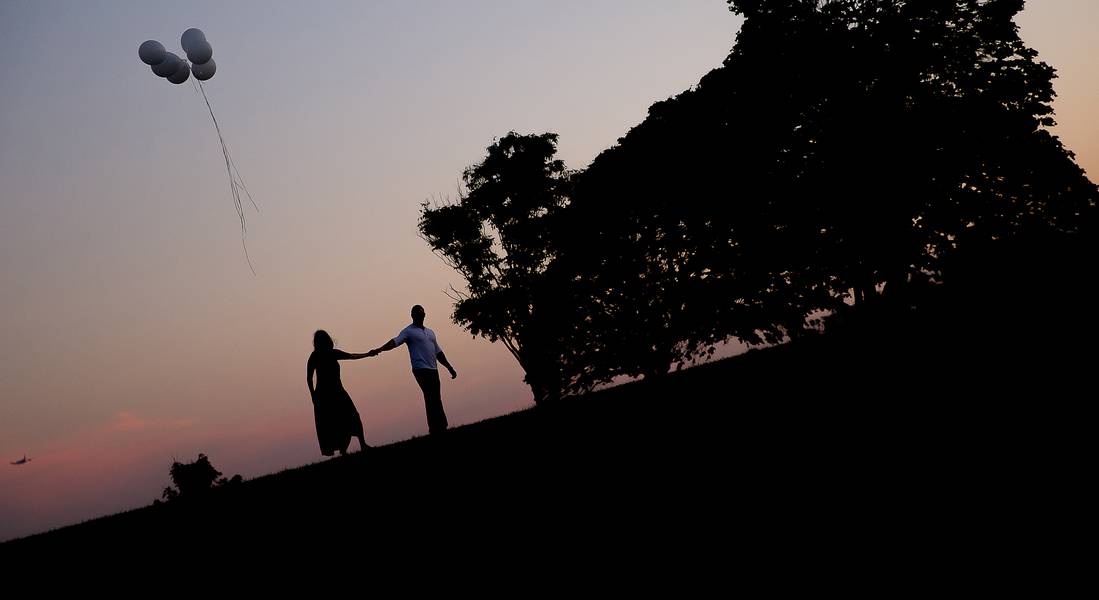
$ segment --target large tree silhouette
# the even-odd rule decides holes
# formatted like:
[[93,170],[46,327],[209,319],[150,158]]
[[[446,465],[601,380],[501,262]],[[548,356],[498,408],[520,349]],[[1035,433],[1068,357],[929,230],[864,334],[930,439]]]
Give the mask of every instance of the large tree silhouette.
[[511,132],[488,147],[486,158],[480,163],[469,167],[462,176],[467,189],[457,201],[440,206],[423,205],[419,225],[422,238],[465,279],[465,290],[454,289],[455,308],[452,318],[475,335],[501,342],[520,364],[537,402],[561,395],[564,385],[561,372],[562,304],[557,300],[561,290],[546,273],[554,256],[552,222],[567,200],[569,176],[562,161],[555,159],[557,134],[523,135]]
[[782,339],[805,330],[817,311],[876,306],[887,299],[906,307],[920,299],[919,284],[947,280],[950,255],[1043,231],[1073,235],[1094,220],[1096,191],[1055,136],[1050,134],[1053,70],[1021,41],[1014,20],[1022,1],[770,0],[766,2],[731,2],[731,8],[747,17],[730,56],[693,89],[650,107],[649,116],[577,177],[567,217],[583,233],[559,257],[577,267],[616,338],[634,333],[655,363],[676,356],[661,349],[678,346],[688,355],[730,335],[752,343]]
[[940,288],[967,289],[973,309],[997,301],[993,293],[978,294],[970,280],[986,264],[1003,278],[1016,274],[1017,297],[1033,297],[1051,281],[1017,262],[1038,256],[1066,278],[1094,266],[1097,190],[1051,131],[1054,70],[1021,40],[1014,19],[1023,6],[1022,0],[729,0],[731,10],[746,17],[730,55],[693,88],[650,107],[648,117],[581,171],[568,176],[553,159],[552,142],[530,147],[512,135],[492,147],[485,162],[465,172],[471,194],[456,205],[425,213],[420,226],[426,238],[466,276],[471,294],[460,302],[454,316],[474,332],[505,340],[527,372],[528,381],[544,390],[587,387],[623,376],[659,376],[674,366],[711,353],[715,343],[733,337],[751,344],[783,341],[818,329],[818,317],[829,312],[851,322],[867,317],[910,315]]

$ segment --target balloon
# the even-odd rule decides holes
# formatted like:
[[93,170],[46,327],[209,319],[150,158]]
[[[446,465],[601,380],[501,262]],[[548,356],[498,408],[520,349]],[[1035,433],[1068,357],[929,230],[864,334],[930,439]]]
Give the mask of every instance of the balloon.
[[189,28],[181,35],[181,45],[185,51],[190,52],[192,46],[198,42],[202,42],[206,41],[205,34],[200,30],[196,28]]
[[200,81],[204,81],[209,79],[216,73],[216,63],[212,58],[208,61],[201,64],[193,64],[191,67],[191,71],[195,78]]
[[149,40],[142,43],[139,48],[139,57],[146,65],[155,65],[161,62],[164,58],[166,53],[165,47],[160,42],[153,40]]
[[151,66],[153,73],[160,77],[171,77],[178,69],[179,65],[182,61],[178,56],[171,52],[166,52],[164,59],[159,63]]
[[190,75],[190,69],[188,64],[185,61],[179,60],[178,67],[176,72],[167,78],[172,84],[181,84],[185,82]]
[[212,47],[209,42],[205,40],[202,40],[191,45],[187,52],[188,59],[193,63],[198,64],[204,64],[212,58]]

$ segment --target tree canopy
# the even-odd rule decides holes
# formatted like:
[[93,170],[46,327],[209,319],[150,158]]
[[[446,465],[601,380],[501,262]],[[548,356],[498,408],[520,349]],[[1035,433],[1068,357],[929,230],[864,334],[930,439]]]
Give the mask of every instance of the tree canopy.
[[710,354],[715,344],[732,337],[751,344],[775,343],[818,330],[820,314],[861,312],[885,305],[907,310],[921,302],[927,286],[948,285],[967,253],[983,254],[998,243],[1095,234],[1097,190],[1053,133],[1053,71],[1020,37],[1014,19],[1024,4],[1019,0],[730,0],[730,9],[746,18],[729,56],[693,88],[650,107],[648,117],[581,171],[570,173],[553,157],[557,135],[507,136],[489,148],[487,159],[464,173],[469,193],[455,205],[425,210],[420,227],[435,250],[444,254],[469,282],[468,294],[456,305],[455,318],[474,333],[503,340],[527,371],[559,390],[584,389],[619,376],[660,376],[673,366]]

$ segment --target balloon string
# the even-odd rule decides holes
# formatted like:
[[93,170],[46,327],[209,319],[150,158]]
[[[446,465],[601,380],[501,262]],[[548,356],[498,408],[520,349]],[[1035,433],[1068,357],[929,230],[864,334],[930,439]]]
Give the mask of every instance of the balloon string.
[[217,121],[201,81],[192,79],[193,86],[200,91],[207,106],[215,127],[222,148],[234,204],[241,227],[241,239],[246,261],[255,277],[256,273],[248,252],[246,241],[247,227],[243,205],[240,194],[242,189],[258,213],[259,209],[243,181],[232,158]]

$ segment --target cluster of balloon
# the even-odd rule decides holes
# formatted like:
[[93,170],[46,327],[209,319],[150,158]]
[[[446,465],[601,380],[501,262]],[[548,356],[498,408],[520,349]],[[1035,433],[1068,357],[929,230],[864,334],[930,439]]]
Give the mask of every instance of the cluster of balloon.
[[246,260],[255,275],[245,241],[247,229],[240,191],[244,192],[254,208],[258,211],[258,207],[243,182],[230,154],[202,83],[212,78],[216,71],[216,64],[212,57],[213,50],[204,33],[196,28],[189,28],[182,34],[181,41],[187,60],[165,49],[164,45],[155,40],[149,40],[142,43],[139,48],[139,57],[141,61],[150,66],[153,73],[175,84],[183,84],[192,74],[197,82],[195,86],[201,93],[208,109],[220,141],[229,178],[231,192],[241,225],[241,238]]
[[209,80],[216,73],[216,64],[212,57],[213,51],[203,32],[196,28],[190,28],[181,35],[181,44],[187,57],[186,61],[174,53],[167,51],[159,41],[149,39],[139,46],[139,57],[145,64],[150,65],[152,72],[159,77],[165,78],[173,84],[183,84],[191,74],[199,81]]

